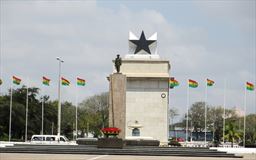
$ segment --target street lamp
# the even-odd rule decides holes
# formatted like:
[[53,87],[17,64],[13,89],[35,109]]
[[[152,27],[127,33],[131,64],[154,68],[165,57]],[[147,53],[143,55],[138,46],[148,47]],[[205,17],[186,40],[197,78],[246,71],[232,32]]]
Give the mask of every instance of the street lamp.
[[58,85],[58,117],[57,132],[58,140],[60,140],[61,124],[61,95],[60,88],[61,90],[60,84],[61,86],[61,79],[60,81],[61,77],[61,63],[65,62],[59,57],[55,58],[59,61],[59,75],[58,80],[59,78]]

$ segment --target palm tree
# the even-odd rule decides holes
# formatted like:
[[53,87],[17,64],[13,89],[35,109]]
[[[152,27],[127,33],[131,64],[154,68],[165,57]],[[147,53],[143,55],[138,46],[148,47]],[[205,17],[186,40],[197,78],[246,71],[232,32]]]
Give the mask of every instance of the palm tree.
[[229,141],[230,143],[231,141],[231,147],[233,147],[233,143],[238,141],[241,137],[241,133],[238,131],[236,129],[233,123],[231,122],[230,122],[226,124],[225,131],[225,139]]

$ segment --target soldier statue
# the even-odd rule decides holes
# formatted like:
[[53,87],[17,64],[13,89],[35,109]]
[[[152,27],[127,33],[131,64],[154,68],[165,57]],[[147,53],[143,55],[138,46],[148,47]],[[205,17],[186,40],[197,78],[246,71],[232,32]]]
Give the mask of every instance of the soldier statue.
[[117,73],[120,73],[120,67],[122,64],[122,60],[119,54],[118,54],[115,60],[115,66]]

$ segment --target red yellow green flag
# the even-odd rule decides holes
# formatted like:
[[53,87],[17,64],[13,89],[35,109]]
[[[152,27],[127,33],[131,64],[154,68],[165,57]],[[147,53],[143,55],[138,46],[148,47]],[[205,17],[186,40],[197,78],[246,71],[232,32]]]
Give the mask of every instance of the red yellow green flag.
[[17,85],[20,85],[21,81],[21,79],[15,76],[11,77],[13,78],[13,83]]
[[207,86],[213,86],[215,82],[213,80],[207,79]]
[[70,84],[70,82],[66,79],[62,77],[61,78],[61,82],[63,86],[69,86]]
[[198,82],[197,82],[193,80],[189,79],[188,84],[189,82],[189,87],[193,88],[197,88],[198,86]]
[[80,86],[85,86],[86,82],[85,80],[77,77],[77,85]]
[[251,82],[246,82],[246,89],[252,91],[254,91],[254,84],[250,83]]
[[44,76],[43,75],[43,79],[42,83],[47,86],[49,86],[50,82],[50,79]]
[[177,80],[176,81],[174,77],[171,77],[169,80],[169,87],[172,88],[173,88],[179,85],[179,82]]

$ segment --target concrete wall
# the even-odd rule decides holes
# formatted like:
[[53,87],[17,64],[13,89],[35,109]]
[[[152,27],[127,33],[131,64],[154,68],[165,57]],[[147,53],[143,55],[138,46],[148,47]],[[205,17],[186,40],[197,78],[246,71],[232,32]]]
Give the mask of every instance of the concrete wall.
[[132,137],[132,128],[128,127],[137,120],[139,125],[141,125],[140,132],[140,137],[151,137],[154,139],[160,140],[162,142],[166,142],[168,137],[168,117],[167,113],[168,109],[168,80],[161,80],[157,79],[153,80],[149,80],[144,78],[138,79],[128,79],[127,83],[126,104],[126,137]]
[[169,70],[170,68],[169,63],[168,61],[154,60],[123,60],[123,63],[121,67],[121,72],[126,74],[129,75],[135,74],[134,75],[138,74],[142,77],[147,75],[156,76],[163,75],[168,76],[169,74]]

